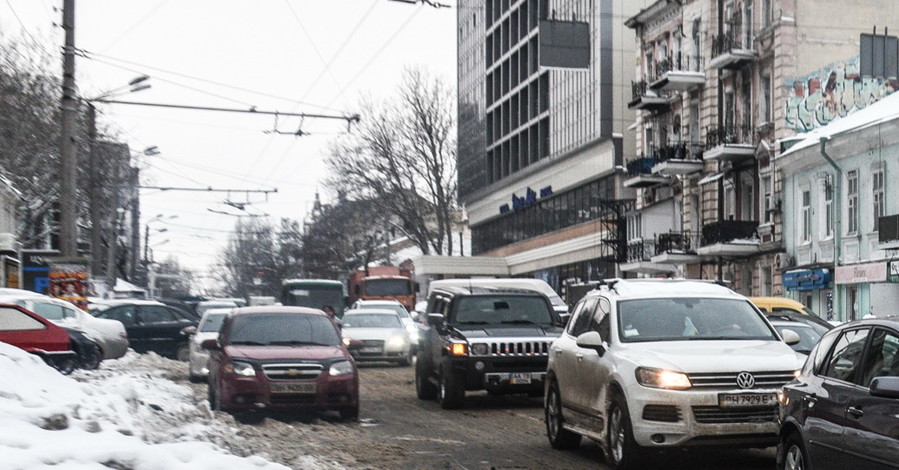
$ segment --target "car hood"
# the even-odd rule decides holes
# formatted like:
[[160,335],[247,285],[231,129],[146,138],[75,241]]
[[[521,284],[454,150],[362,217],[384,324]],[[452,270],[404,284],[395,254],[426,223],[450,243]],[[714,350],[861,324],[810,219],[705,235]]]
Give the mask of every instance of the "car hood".
[[217,339],[219,335],[219,332],[198,332],[193,335],[193,341],[197,344],[201,344],[203,341],[211,339]]
[[727,341],[675,341],[632,343],[620,345],[616,355],[624,360],[632,362],[637,366],[669,369],[687,373],[796,370],[802,367],[805,358],[794,351],[785,343],[778,341],[747,340],[743,341],[729,340]]
[[561,329],[557,327],[543,327],[530,325],[516,326],[504,326],[500,327],[481,329],[457,329],[468,339],[480,338],[503,337],[541,337],[554,338],[560,335]]
[[240,345],[238,346],[230,345],[225,347],[225,351],[231,358],[241,358],[262,360],[275,359],[295,359],[318,360],[328,359],[338,357],[345,357],[342,347],[336,346],[262,346]]
[[348,338],[360,340],[388,340],[395,336],[406,336],[407,334],[406,330],[402,328],[344,328],[342,331],[342,335]]

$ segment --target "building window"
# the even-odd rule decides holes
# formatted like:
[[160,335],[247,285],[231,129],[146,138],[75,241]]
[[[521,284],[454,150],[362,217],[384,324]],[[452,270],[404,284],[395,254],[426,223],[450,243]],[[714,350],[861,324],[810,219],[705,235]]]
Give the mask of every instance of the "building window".
[[873,171],[872,178],[872,189],[874,216],[873,221],[874,231],[879,231],[879,218],[885,216],[884,185],[884,172],[883,168],[877,168]]
[[809,242],[811,239],[811,206],[810,190],[803,190],[801,194],[801,212],[800,217],[801,223],[800,242]]
[[631,242],[636,241],[642,239],[642,215],[638,213],[629,217],[628,216],[627,227],[628,237],[628,241]]
[[771,0],[762,0],[761,7],[761,18],[762,22],[761,26],[764,28],[770,25],[772,21],[772,4]]
[[766,74],[761,76],[760,83],[761,90],[760,97],[760,109],[759,107],[760,119],[763,122],[773,122],[772,108],[771,103],[771,93],[772,89],[771,84],[771,76]]
[[825,185],[823,197],[824,204],[822,218],[823,218],[822,231],[824,238],[829,238],[833,236],[833,227],[834,223],[833,212],[833,189],[829,182]]
[[852,170],[847,173],[847,233],[852,234],[857,233],[858,229],[858,170]]

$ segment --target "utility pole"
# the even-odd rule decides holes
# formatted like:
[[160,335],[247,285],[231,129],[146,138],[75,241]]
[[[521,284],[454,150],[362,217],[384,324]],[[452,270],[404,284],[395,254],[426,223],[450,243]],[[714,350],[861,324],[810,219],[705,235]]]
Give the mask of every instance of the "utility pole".
[[60,216],[59,238],[61,254],[65,257],[72,257],[77,256],[77,249],[76,202],[77,198],[76,187],[77,169],[76,165],[77,155],[76,123],[77,103],[77,95],[75,81],[75,0],[63,0],[63,28],[65,32],[65,44],[63,58],[63,78],[61,110],[62,114],[61,171],[60,179],[61,185],[59,198]]

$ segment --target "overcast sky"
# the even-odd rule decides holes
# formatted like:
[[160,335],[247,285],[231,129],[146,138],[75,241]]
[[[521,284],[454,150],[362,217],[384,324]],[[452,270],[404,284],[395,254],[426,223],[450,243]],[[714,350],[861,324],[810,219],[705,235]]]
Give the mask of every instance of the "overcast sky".
[[[456,87],[455,7],[440,9],[385,0],[144,0],[76,0],[76,47],[88,52],[75,62],[80,95],[90,98],[123,85],[140,74],[150,75],[151,89],[120,96],[116,99],[162,103],[337,115],[356,114],[361,96],[386,98],[395,91],[405,66],[421,66]],[[214,193],[141,190],[141,202],[144,222],[159,214],[178,217],[150,225],[169,230],[149,236],[157,261],[175,254],[183,265],[207,274],[238,218],[213,212],[265,214],[301,220],[310,207],[317,189],[330,196],[320,184],[327,173],[322,160],[328,142],[347,127],[339,120],[279,118],[276,129],[289,133],[301,128],[305,137],[270,133],[277,125],[272,116],[162,109],[110,104],[101,106],[100,123],[115,132],[136,152],[155,145],[161,154],[141,158],[143,184],[171,187],[246,189],[277,189],[277,194]],[[60,65],[63,34],[60,24],[62,0],[0,0],[0,41],[29,35],[39,40]],[[244,213],[223,203],[227,200],[251,203]]]

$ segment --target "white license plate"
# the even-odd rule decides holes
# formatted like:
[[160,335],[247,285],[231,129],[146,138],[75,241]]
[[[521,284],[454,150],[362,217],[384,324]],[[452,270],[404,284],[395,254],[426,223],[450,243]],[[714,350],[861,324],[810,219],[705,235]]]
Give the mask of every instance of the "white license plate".
[[382,353],[382,348],[376,347],[364,347],[360,349],[360,353],[373,353],[378,354]]
[[532,378],[530,373],[511,373],[509,381],[510,384],[520,384],[524,385],[527,384],[531,384]]
[[315,394],[317,389],[315,382],[310,383],[271,383],[270,386],[271,393],[284,394]]
[[763,407],[772,406],[777,403],[777,398],[775,393],[768,393],[764,394],[719,394],[719,406],[724,408],[727,407]]

